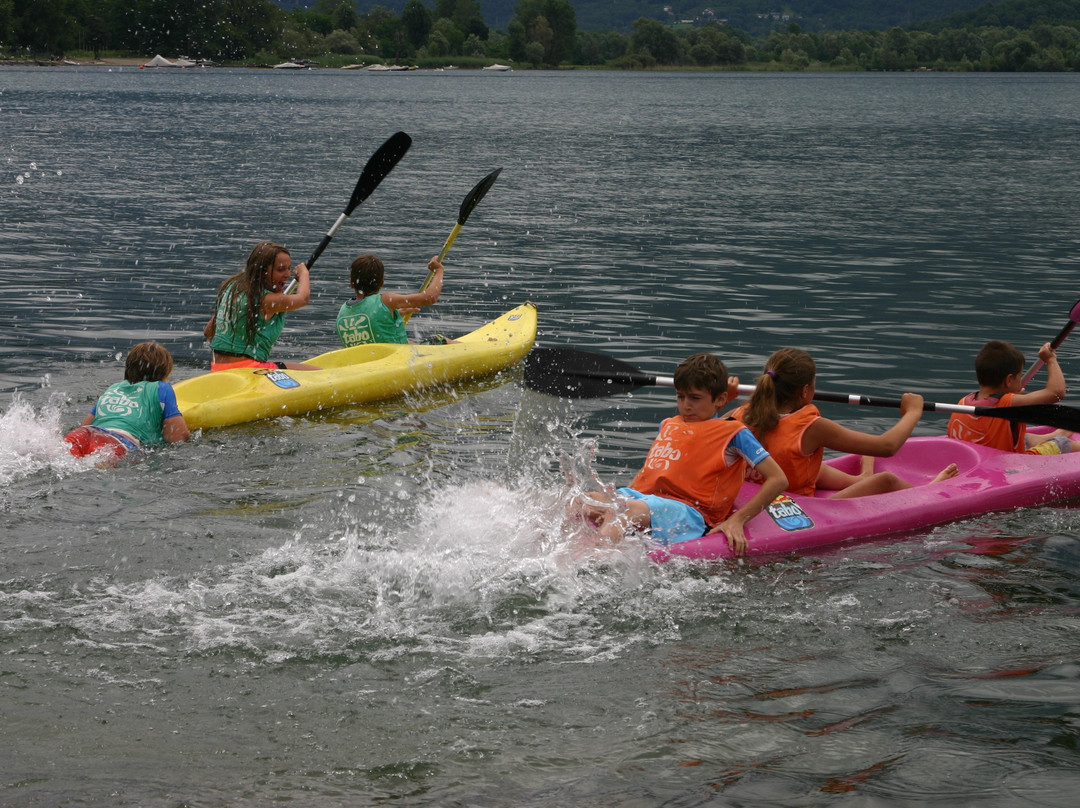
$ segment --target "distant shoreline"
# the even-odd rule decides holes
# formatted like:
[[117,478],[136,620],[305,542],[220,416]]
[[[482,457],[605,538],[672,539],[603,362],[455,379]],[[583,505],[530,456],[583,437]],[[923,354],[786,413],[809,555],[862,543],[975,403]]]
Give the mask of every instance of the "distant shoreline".
[[150,61],[152,57],[142,58],[118,57],[105,57],[97,60],[88,60],[72,59],[68,61],[63,60],[27,59],[0,59],[0,67],[7,66],[67,67],[72,66],[108,66],[137,67]]

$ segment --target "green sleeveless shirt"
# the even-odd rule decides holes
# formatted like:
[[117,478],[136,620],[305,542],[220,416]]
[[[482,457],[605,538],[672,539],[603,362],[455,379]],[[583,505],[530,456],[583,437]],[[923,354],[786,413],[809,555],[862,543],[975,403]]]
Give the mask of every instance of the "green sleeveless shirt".
[[163,412],[158,393],[159,381],[147,381],[133,383],[123,381],[109,386],[96,402],[92,426],[107,429],[119,429],[131,434],[142,444],[162,443]]
[[336,321],[337,332],[344,346],[349,347],[371,343],[391,343],[404,344],[408,342],[405,324],[402,316],[398,310],[392,310],[384,304],[380,294],[373,294],[360,299],[348,301],[341,306]]
[[216,332],[210,343],[212,350],[247,356],[261,362],[268,361],[272,349],[283,329],[285,320],[285,312],[279,312],[266,321],[260,315],[257,319],[258,325],[253,344],[246,336],[246,296],[237,296],[236,304],[231,306],[235,284],[226,288],[220,296],[216,313]]

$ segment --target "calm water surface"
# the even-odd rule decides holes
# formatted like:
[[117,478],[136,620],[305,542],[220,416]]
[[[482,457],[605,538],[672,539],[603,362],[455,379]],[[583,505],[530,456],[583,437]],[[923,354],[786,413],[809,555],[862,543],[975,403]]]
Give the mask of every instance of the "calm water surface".
[[[540,307],[542,344],[595,348],[665,375],[687,354],[712,349],[748,381],[773,349],[794,343],[815,353],[822,389],[953,401],[973,387],[972,355],[987,338],[1009,339],[1030,355],[1062,327],[1077,296],[1078,76],[477,73],[6,68],[0,72],[0,324],[0,725],[0,804],[29,806],[444,805],[1072,805],[1080,779],[1080,512],[1072,505],[986,516],[906,536],[742,564],[651,564],[640,547],[583,559],[558,533],[565,477],[628,481],[672,403],[669,390],[566,405],[522,391],[514,375],[413,398],[213,431],[104,472],[65,457],[59,438],[121,373],[131,343],[157,338],[175,353],[177,380],[206,370],[209,355],[201,334],[217,286],[262,238],[286,241],[302,261],[341,211],[368,156],[397,129],[413,136],[413,150],[351,218],[313,270],[314,303],[291,316],[275,356],[299,359],[333,348],[332,317],[347,294],[347,263],[360,251],[383,255],[393,290],[418,286],[472,185],[498,165],[505,171],[452,247],[442,301],[412,321],[418,333],[464,331],[526,299]],[[826,413],[864,430],[888,426],[889,413],[836,407]],[[1080,373],[1075,346],[1061,350],[1067,378]],[[928,413],[918,433],[939,434],[944,422]]]

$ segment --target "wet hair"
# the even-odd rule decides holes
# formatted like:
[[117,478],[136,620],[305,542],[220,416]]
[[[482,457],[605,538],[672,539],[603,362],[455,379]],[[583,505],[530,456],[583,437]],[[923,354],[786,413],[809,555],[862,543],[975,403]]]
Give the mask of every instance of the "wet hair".
[[1022,372],[1025,362],[1024,355],[1010,343],[998,340],[994,340],[986,343],[977,355],[975,361],[976,376],[980,386],[991,387],[998,387],[1003,384],[1009,375]]
[[384,283],[384,266],[382,261],[376,256],[372,254],[364,254],[355,258],[350,267],[350,283],[355,292],[365,297],[376,293],[381,289]]
[[226,309],[228,319],[233,319],[236,305],[244,305],[245,338],[248,344],[254,344],[261,314],[261,300],[268,288],[266,281],[268,272],[274,265],[279,255],[283,253],[291,257],[289,250],[283,245],[269,241],[263,241],[258,243],[248,256],[244,270],[226,279],[219,288],[215,310],[217,312],[223,294],[228,290],[229,297]]
[[130,383],[136,383],[144,381],[163,381],[170,375],[173,368],[173,360],[169,351],[162,344],[152,341],[137,344],[131,348],[126,358],[125,367],[125,380]]
[[715,356],[707,353],[700,353],[692,356],[683,361],[676,369],[674,375],[674,386],[677,391],[685,391],[693,389],[705,390],[714,399],[728,391],[728,372],[723,362]]
[[774,428],[780,420],[780,408],[793,403],[804,386],[813,382],[816,377],[816,365],[808,352],[795,348],[784,348],[775,352],[768,358],[763,373],[756,383],[756,387],[743,412],[742,420],[757,435],[764,435]]

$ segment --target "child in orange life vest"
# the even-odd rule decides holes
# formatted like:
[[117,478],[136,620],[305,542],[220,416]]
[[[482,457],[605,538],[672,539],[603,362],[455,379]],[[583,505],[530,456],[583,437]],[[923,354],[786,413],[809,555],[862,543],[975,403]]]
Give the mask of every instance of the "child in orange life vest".
[[[900,407],[901,417],[894,426],[881,435],[872,435],[848,429],[822,416],[812,401],[815,390],[816,364],[806,351],[786,347],[771,355],[748,403],[734,412],[733,416],[749,426],[788,476],[788,492],[811,496],[819,489],[836,491],[832,498],[850,498],[914,487],[891,472],[873,473],[873,457],[894,455],[911,434],[922,414],[923,398],[915,393],[903,394]],[[863,455],[862,472],[858,475],[851,475],[822,463],[825,449]],[[951,463],[933,481],[956,477],[958,467]]]
[[[961,399],[960,405],[1001,407],[1055,403],[1065,397],[1066,383],[1054,350],[1046,343],[1039,350],[1039,359],[1046,364],[1047,380],[1044,389],[1025,394],[1021,388],[1025,362],[1023,354],[1009,343],[997,340],[986,343],[977,356],[975,362],[976,375],[980,386],[979,391]],[[955,413],[950,417],[947,433],[950,437],[1008,451],[1035,454],[1060,454],[1080,450],[1080,444],[1070,439],[1068,430],[1058,430],[1046,434],[1032,435],[1026,433],[1026,425],[997,418],[976,416],[964,413]]]
[[[595,491],[588,496],[594,501],[584,507],[584,516],[603,537],[616,543],[629,531],[649,529],[653,539],[668,544],[694,539],[707,533],[724,532],[734,553],[742,555],[747,545],[743,526],[782,492],[788,482],[780,468],[743,424],[716,416],[738,386],[738,378],[729,377],[722,361],[709,354],[696,354],[679,365],[674,374],[678,414],[663,421],[643,466],[630,487],[617,490],[627,498],[625,518],[618,516],[609,494]],[[734,499],[741,487],[748,464],[754,467],[763,479],[762,489],[748,502],[733,513]]]

